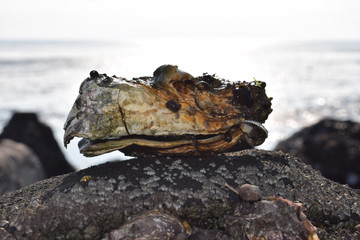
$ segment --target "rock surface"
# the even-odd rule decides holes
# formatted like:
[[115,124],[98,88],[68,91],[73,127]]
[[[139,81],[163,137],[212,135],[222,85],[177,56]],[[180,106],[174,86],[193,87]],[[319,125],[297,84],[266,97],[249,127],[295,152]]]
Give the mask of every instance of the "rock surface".
[[26,186],[41,180],[45,178],[45,172],[37,156],[33,152],[32,150],[22,143],[18,143],[12,140],[8,139],[0,139],[0,195],[6,192],[12,191]]
[[316,169],[320,171],[325,177],[344,184],[346,183],[353,188],[360,188],[360,123],[349,121],[342,121],[330,119],[325,119],[296,133],[291,137],[279,143],[275,149],[278,150],[289,153],[294,156],[298,157],[305,162],[310,164]]
[[[128,219],[154,210],[163,211],[187,222],[196,232],[188,239],[246,239],[246,229],[237,216],[241,212],[253,208],[256,212],[262,201],[253,204],[239,199],[238,195],[226,188],[225,184],[236,187],[246,183],[256,185],[261,189],[263,198],[269,196],[281,196],[292,201],[302,202],[307,218],[317,227],[320,239],[360,239],[360,232],[354,227],[360,223],[360,190],[355,190],[322,177],[319,173],[299,160],[286,154],[256,150],[245,150],[239,152],[218,156],[198,158],[190,157],[175,158],[163,157],[149,157],[120,162],[107,163],[77,172],[51,178],[13,192],[0,196],[0,239],[46,239],[101,239],[115,229],[126,223]],[[261,231],[260,225],[254,225],[255,230]],[[279,225],[287,229],[286,222]],[[286,238],[290,239],[305,239],[303,238]],[[286,218],[279,218],[280,222]],[[247,204],[249,208],[243,208]]]
[[59,146],[54,137],[51,129],[47,126],[39,121],[37,115],[34,113],[14,113],[14,114],[0,135],[0,139],[11,139],[17,142],[22,143],[32,149],[39,159],[46,173],[46,177],[50,177],[75,171],[66,160]]

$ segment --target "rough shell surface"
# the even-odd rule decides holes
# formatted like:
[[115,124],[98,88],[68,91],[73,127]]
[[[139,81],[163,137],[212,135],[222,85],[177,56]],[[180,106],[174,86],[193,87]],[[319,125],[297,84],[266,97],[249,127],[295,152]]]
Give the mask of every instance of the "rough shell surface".
[[179,219],[175,217],[168,214],[157,211],[146,213],[138,216],[130,220],[119,228],[114,230],[109,233],[109,240],[124,240],[128,239],[147,240],[156,239],[171,240],[175,240],[180,239],[181,235],[186,237],[186,229]]
[[264,123],[271,111],[271,99],[266,96],[264,82],[237,82],[231,83],[207,74],[196,78],[185,72],[178,70],[177,66],[171,65],[165,65],[158,68],[154,73],[154,77],[144,77],[128,80],[115,76],[111,77],[92,71],[89,77],[81,84],[79,94],[69,114],[64,127],[65,131],[64,139],[65,147],[73,137],[85,138],[79,143],[80,151],[87,156],[93,156],[120,149],[137,146],[144,150],[167,154],[172,153],[186,153],[196,155],[200,152],[221,152],[239,143],[242,136],[251,145],[260,145],[267,136],[267,131],[260,123]]

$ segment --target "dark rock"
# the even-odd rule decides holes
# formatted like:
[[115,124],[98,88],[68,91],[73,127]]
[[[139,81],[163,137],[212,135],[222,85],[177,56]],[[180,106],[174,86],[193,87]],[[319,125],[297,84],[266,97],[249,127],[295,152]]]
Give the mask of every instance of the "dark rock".
[[216,230],[208,230],[200,229],[196,229],[193,234],[190,235],[188,239],[191,240],[230,240],[230,237],[222,231],[220,230],[214,231]]
[[[155,210],[166,213],[188,222],[191,227],[198,230],[198,235],[209,234],[213,236],[218,233],[225,239],[247,239],[243,237],[236,238],[233,236],[244,236],[251,231],[261,231],[259,224],[246,227],[248,222],[240,223],[236,217],[244,203],[251,204],[255,212],[263,200],[253,203],[241,201],[236,194],[229,190],[225,185],[238,186],[247,183],[259,186],[264,196],[281,196],[289,200],[302,202],[305,215],[318,229],[320,239],[345,239],[351,240],[359,239],[359,234],[354,227],[360,223],[360,191],[334,182],[323,177],[309,166],[289,155],[277,152],[269,152],[257,150],[247,150],[239,152],[220,156],[171,158],[167,157],[149,157],[120,162],[114,162],[92,167],[78,172],[51,178],[10,193],[0,196],[0,222],[4,222],[0,232],[0,238],[9,235],[21,239],[100,239],[113,230],[126,223],[128,219]],[[283,222],[280,226],[288,231],[290,227]],[[263,224],[272,214],[265,214]],[[300,214],[293,221],[304,219]],[[289,239],[299,239],[294,237]]]
[[14,114],[0,136],[1,139],[7,138],[27,145],[38,157],[46,173],[46,177],[50,177],[71,172],[74,170],[66,160],[59,146],[54,137],[51,129],[47,126],[39,121],[37,115],[34,113],[14,113]]
[[360,123],[349,121],[341,121],[329,119],[325,119],[296,133],[290,138],[279,143],[275,149],[286,152],[298,157],[306,163],[310,164],[316,169],[320,171],[325,177],[343,184],[345,183],[354,188],[360,188]]
[[15,142],[9,139],[0,139],[0,195],[6,192],[12,191],[23,187],[29,185],[33,183],[41,180],[45,178],[45,172],[37,156],[33,152],[33,151],[24,144]]

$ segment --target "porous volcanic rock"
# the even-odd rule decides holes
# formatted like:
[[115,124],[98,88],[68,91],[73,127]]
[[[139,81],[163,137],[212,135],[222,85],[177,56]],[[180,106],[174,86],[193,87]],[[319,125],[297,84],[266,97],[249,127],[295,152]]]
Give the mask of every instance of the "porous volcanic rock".
[[[19,190],[0,196],[0,238],[13,237],[20,239],[102,239],[110,232],[125,224],[130,219],[150,211],[160,211],[187,222],[195,232],[189,239],[206,239],[206,236],[211,236],[215,239],[246,239],[247,224],[246,217],[241,217],[241,213],[245,211],[250,218],[252,209],[258,212],[263,200],[253,203],[242,201],[238,195],[228,189],[225,184],[236,187],[246,183],[258,186],[262,192],[263,199],[268,196],[281,197],[302,203],[307,217],[317,228],[320,239],[359,239],[360,235],[355,226],[360,223],[360,191],[324,178],[315,170],[296,158],[280,152],[270,152],[258,150],[246,150],[220,156],[204,157],[147,157],[118,162],[107,163],[77,172],[59,176],[44,180]],[[251,231],[262,231],[261,227],[273,214],[268,214]],[[284,217],[279,219],[280,226],[286,230],[290,227]],[[293,237],[288,239],[305,239]],[[281,231],[277,231],[279,237]]]
[[275,150],[280,150],[291,154],[301,159],[306,163],[310,164],[316,169],[320,171],[324,176],[337,182],[345,184],[345,183],[354,188],[360,188],[360,123],[349,121],[343,121],[331,119],[324,119],[313,125],[305,128],[294,134],[294,135],[278,144]]
[[54,137],[52,130],[46,125],[40,122],[36,114],[34,113],[15,113],[5,127],[0,135],[0,139],[11,139],[17,142],[22,143],[29,147],[37,155],[46,174],[46,177],[50,177],[71,172],[75,170],[73,168],[65,159],[64,155]]

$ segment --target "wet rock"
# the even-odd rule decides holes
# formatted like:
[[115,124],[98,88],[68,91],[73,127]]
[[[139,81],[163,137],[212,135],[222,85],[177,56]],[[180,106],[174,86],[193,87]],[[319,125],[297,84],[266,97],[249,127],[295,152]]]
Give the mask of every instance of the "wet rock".
[[[288,236],[282,239],[304,239],[310,230],[301,222],[307,219],[317,228],[320,239],[340,239],[344,236],[351,240],[359,239],[355,226],[360,223],[360,190],[353,189],[324,178],[316,171],[301,161],[289,155],[278,152],[269,152],[257,150],[247,150],[220,156],[171,158],[167,157],[150,157],[134,159],[129,161],[107,163],[77,172],[51,178],[13,192],[0,196],[0,221],[7,222],[2,229],[9,235],[19,239],[44,239],[48,238],[67,239],[102,239],[109,233],[128,223],[128,219],[133,219],[150,211],[157,211],[168,214],[188,223],[194,231],[187,237],[194,240],[196,236],[222,236],[217,239],[247,239],[246,236],[259,236],[263,232],[262,225],[269,231],[269,227],[277,226],[276,230],[271,230],[274,236]],[[263,200],[252,203],[239,200],[238,195],[228,189],[225,185],[238,186],[246,183],[258,186],[262,190]],[[285,213],[279,214],[277,218],[272,218],[272,213],[267,210],[275,203],[281,211],[285,209]],[[301,202],[304,215],[293,205],[283,201]],[[248,222],[252,213],[262,217],[258,218],[256,224]],[[303,230],[297,226],[304,226],[307,230],[301,234],[296,234]],[[294,224],[288,224],[290,218],[294,219]],[[271,220],[277,224],[267,224]],[[278,200],[280,196],[286,200]],[[264,210],[269,214],[261,214]],[[0,230],[0,240],[3,235]],[[86,181],[81,180],[86,176]]]
[[32,150],[22,143],[18,143],[12,140],[8,139],[0,139],[0,194],[18,189],[44,179],[46,175],[37,156],[33,152]]
[[306,163],[311,164],[314,168],[318,170],[326,177],[343,184],[345,183],[354,188],[360,188],[360,123],[349,121],[342,121],[330,119],[325,119],[296,133],[291,137],[279,143],[275,149],[278,150],[289,153],[301,159]]
[[66,160],[59,146],[54,137],[51,129],[47,126],[39,121],[37,115],[34,113],[14,113],[14,114],[4,129],[0,136],[0,139],[11,139],[17,142],[22,143],[29,147],[38,157],[46,173],[46,177],[50,177],[71,172],[74,170],[70,164]]

